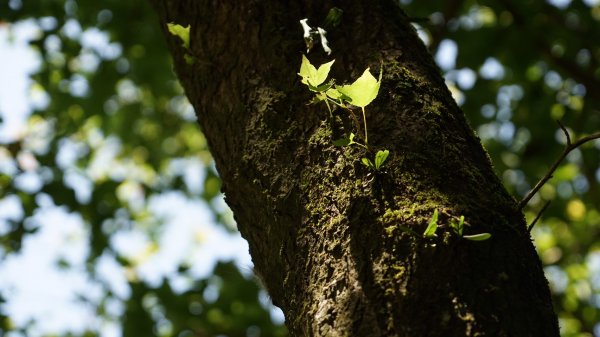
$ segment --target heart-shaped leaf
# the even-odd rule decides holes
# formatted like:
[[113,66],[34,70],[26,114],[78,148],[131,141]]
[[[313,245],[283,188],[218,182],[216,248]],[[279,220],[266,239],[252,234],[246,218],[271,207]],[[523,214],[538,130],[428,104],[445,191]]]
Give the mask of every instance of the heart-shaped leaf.
[[389,150],[386,149],[386,150],[381,151],[381,150],[376,153],[375,160],[375,168],[378,169],[381,167],[387,158],[389,154]]

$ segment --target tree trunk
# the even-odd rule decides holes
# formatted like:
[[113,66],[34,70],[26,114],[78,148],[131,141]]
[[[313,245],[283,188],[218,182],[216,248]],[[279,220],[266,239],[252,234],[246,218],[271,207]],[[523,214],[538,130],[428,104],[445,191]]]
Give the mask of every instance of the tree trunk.
[[[243,236],[248,240],[254,264],[275,304],[283,309],[292,336],[559,336],[558,325],[552,308],[548,286],[521,213],[499,181],[482,146],[449,93],[439,71],[405,15],[392,1],[261,1],[153,0],[174,59],[175,69],[195,109],[222,178],[224,192]],[[308,105],[311,96],[297,75],[305,46],[300,19],[307,18],[312,26],[318,25],[334,5],[344,10],[342,24],[327,34],[333,53],[329,58],[318,45],[308,56],[315,65],[334,58],[333,77],[351,83],[370,65],[376,74],[383,64],[383,83],[378,97],[367,109],[369,144],[378,149],[388,148],[391,153],[381,172],[375,172],[359,163],[365,151],[358,147],[336,147],[331,142],[351,130],[360,136],[347,112],[336,110],[331,118],[324,104]],[[464,234],[490,232],[493,238],[476,243],[459,237],[447,225],[462,215],[468,224]],[[165,31],[168,22],[191,26],[190,52],[181,46],[181,40]],[[428,240],[421,236],[436,209],[440,213],[438,237]],[[189,66],[183,56],[189,52],[196,60]]]

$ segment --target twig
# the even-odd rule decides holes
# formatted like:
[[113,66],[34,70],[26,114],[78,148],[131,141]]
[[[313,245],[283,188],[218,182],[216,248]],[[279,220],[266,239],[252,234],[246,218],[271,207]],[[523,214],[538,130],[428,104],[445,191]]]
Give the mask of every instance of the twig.
[[527,231],[530,232],[543,213],[549,205],[551,201],[547,201],[540,211],[539,211],[537,215],[530,225],[527,227]]
[[519,202],[518,206],[518,210],[521,211],[527,204],[530,200],[545,183],[551,178],[553,173],[570,152],[575,149],[589,141],[600,138],[600,132],[589,135],[581,138],[575,142],[571,143],[570,135],[567,129],[558,121],[557,121],[561,129],[564,133],[566,137],[567,141],[567,145],[559,157],[552,165],[549,170],[543,178],[535,185],[533,189],[529,191],[525,197]]
[[565,135],[567,143],[567,146],[571,146],[571,142],[570,135],[568,131],[560,121],[561,120],[558,120],[556,121],[559,126]]

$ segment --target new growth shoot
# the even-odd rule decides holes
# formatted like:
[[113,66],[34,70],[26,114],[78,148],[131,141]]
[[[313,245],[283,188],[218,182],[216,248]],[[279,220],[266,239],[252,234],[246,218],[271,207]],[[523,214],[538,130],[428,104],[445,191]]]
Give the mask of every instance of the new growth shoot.
[[[373,151],[369,145],[365,107],[371,103],[377,96],[380,88],[383,70],[381,66],[378,80],[373,76],[368,67],[360,77],[351,84],[345,85],[336,85],[334,79],[327,81],[328,75],[335,60],[322,64],[318,68],[311,64],[305,55],[303,55],[299,73],[298,74],[302,77],[301,82],[307,86],[309,90],[315,94],[314,102],[324,101],[331,116],[334,108],[340,108],[348,112],[355,122],[358,133],[360,128],[356,120],[352,107],[357,107],[361,108],[363,120],[363,142],[355,141],[355,134],[351,132],[347,137],[334,141],[334,145],[341,146],[347,146],[354,145],[362,147],[368,151]],[[360,160],[366,166],[374,170],[379,170],[389,155],[389,150],[384,149],[376,152],[373,160],[365,157]]]

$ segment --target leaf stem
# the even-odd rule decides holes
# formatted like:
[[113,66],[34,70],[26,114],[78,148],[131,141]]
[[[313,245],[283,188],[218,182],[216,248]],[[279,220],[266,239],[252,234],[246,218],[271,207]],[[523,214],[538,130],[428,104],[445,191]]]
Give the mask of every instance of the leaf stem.
[[527,227],[527,231],[530,232],[536,223],[540,218],[542,214],[546,209],[549,205],[551,201],[549,201],[551,200],[547,201],[540,211],[539,211],[537,215],[530,225]]
[[326,99],[324,100],[329,111],[330,117],[332,120],[333,118],[333,116],[331,106],[329,104],[327,97],[325,97]]
[[[348,111],[352,119],[354,124],[357,129],[357,132],[359,132],[360,128],[360,124],[353,111],[341,101],[339,102],[328,97],[326,99],[338,106]],[[367,147],[364,148],[368,149]]]
[[369,149],[367,146],[363,144],[358,142],[354,142],[353,144],[355,144],[367,150]]
[[342,108],[346,108],[346,106],[333,99],[329,97],[326,97],[326,102],[329,101]]
[[365,111],[364,107],[361,107],[362,111],[364,124],[365,144],[367,147],[368,149],[368,140],[367,125]]

